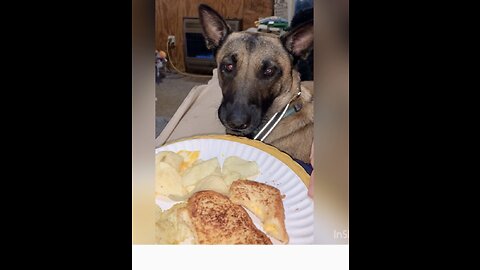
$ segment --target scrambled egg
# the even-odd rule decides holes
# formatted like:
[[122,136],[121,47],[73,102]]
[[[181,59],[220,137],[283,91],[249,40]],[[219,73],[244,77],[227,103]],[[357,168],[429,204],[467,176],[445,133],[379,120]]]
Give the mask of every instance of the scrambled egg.
[[180,173],[183,173],[186,169],[190,167],[198,160],[200,152],[198,151],[190,151],[182,150],[176,153],[183,158],[183,160],[179,168]]

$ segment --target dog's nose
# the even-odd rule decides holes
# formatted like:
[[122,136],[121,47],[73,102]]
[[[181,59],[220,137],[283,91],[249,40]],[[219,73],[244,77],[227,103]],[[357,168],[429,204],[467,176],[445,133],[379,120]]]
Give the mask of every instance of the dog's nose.
[[240,113],[234,113],[232,114],[231,114],[228,120],[228,125],[233,129],[242,130],[247,129],[250,123],[250,116],[246,114]]

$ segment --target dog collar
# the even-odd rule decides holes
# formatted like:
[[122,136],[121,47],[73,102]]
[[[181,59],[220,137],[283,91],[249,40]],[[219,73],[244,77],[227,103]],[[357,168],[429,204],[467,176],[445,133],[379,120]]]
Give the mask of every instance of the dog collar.
[[296,104],[294,105],[289,107],[282,119],[294,114],[298,112],[302,109],[302,105],[300,104]]
[[290,100],[284,108],[281,113],[279,112],[275,113],[270,119],[260,130],[254,137],[253,139],[257,140],[258,139],[263,142],[264,140],[273,130],[282,119],[295,113],[301,110],[302,107],[301,104],[296,104],[290,107],[290,104],[301,95],[301,89],[299,86],[297,94]]

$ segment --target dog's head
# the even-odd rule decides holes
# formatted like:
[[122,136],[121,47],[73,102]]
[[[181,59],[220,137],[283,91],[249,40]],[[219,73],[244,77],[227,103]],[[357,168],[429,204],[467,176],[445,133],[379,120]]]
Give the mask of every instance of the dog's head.
[[[222,102],[218,110],[219,119],[226,128],[228,134],[248,136],[261,125],[263,118],[275,99],[282,94],[292,89],[292,61],[297,58],[305,57],[311,48],[313,41],[313,22],[308,22],[299,26],[280,38],[272,34],[241,32],[233,32],[222,17],[210,7],[205,5],[199,5],[199,16],[208,48],[214,49],[218,70],[219,82],[223,96]],[[295,92],[296,88],[292,92],[292,96]]]

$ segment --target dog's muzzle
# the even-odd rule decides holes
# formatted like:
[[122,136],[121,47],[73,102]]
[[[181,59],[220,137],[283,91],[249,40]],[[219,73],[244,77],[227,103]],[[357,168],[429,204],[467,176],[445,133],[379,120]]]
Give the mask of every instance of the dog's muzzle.
[[226,128],[227,134],[237,135],[242,136],[247,136],[253,132],[259,125],[261,121],[261,110],[254,105],[228,104],[229,103],[223,104],[220,107],[218,112],[219,118],[222,123]]

